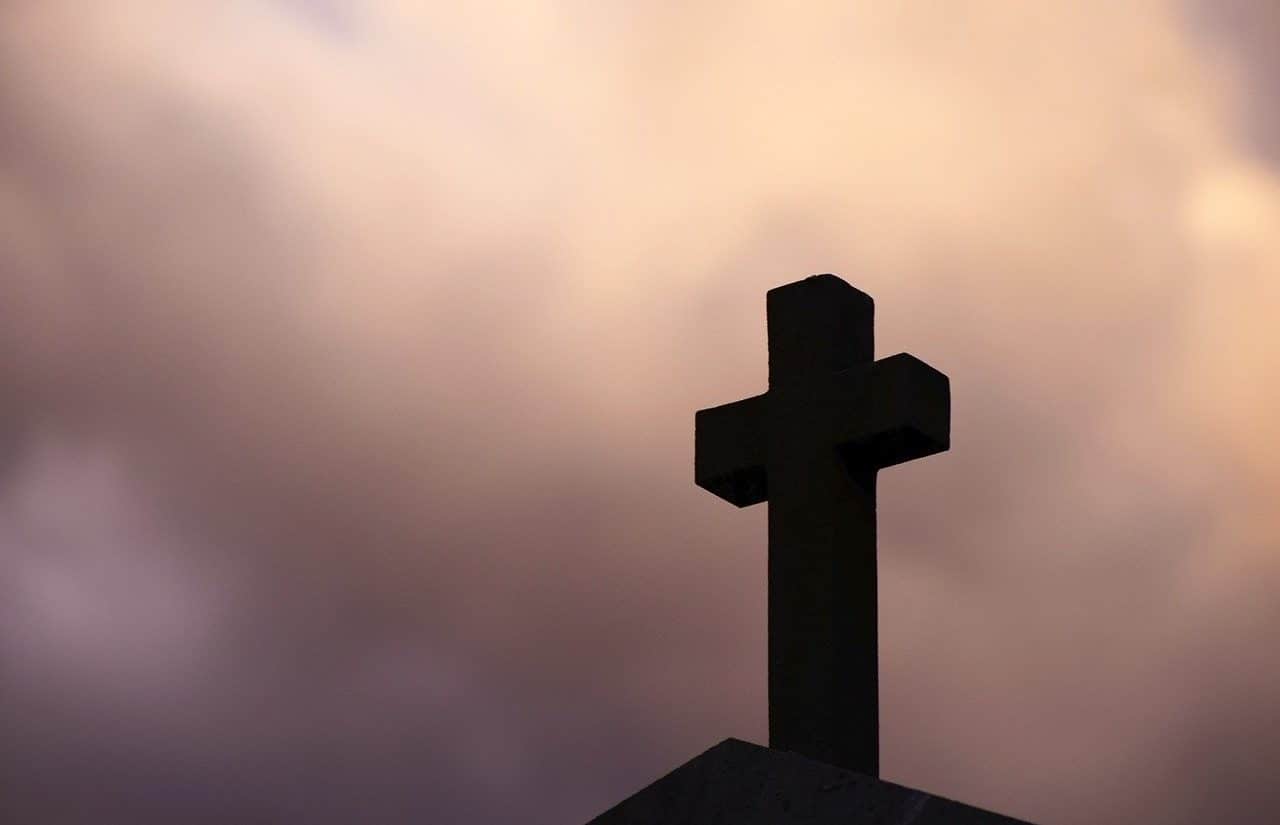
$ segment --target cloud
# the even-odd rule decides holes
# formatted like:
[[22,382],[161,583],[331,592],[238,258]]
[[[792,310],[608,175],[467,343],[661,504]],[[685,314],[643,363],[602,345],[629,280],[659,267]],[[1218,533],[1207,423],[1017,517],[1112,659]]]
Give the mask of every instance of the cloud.
[[1187,820],[1188,812],[1268,810],[1266,785],[1246,765],[1278,747],[1260,736],[1279,669],[1267,660],[1277,574],[1273,416],[1277,183],[1246,114],[1258,108],[1233,70],[1237,56],[1174,3],[1034,5],[971,1],[947,16],[912,4],[648,8],[615,4],[439,9],[389,1],[353,4],[142,2],[85,11],[64,3],[18,4],[0,14],[0,381],[6,400],[0,658],[12,681],[0,717],[17,734],[0,753],[25,782],[9,805],[27,819],[100,822],[150,820],[548,822],[582,820],[725,735],[764,740],[764,511],[727,509],[691,485],[692,411],[764,388],[763,290],[817,271],[835,271],[878,298],[880,353],[910,350],[950,373],[956,395],[953,452],[881,477],[884,762],[887,777],[1047,823]]

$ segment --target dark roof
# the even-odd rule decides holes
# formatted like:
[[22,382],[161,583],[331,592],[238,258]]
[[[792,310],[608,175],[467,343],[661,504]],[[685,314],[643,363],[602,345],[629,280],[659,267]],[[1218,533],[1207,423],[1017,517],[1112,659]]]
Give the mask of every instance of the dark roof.
[[588,825],[821,825],[1023,825],[1027,823],[819,762],[791,752],[775,750],[728,738],[592,820]]

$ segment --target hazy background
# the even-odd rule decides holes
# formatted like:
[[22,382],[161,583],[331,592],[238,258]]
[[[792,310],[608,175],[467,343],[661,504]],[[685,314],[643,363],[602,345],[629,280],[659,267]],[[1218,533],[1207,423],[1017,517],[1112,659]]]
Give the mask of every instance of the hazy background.
[[747,2],[414,3],[403,0],[11,0],[0,7],[0,795],[5,823],[581,823],[727,735],[765,742],[765,508],[738,511],[692,485],[693,411],[765,389],[764,290],[831,270],[877,297],[880,355],[909,350],[952,376],[953,451],[881,474],[882,765],[887,778],[1047,824],[1273,822],[1280,803],[1280,437],[1280,13],[1270,0]]

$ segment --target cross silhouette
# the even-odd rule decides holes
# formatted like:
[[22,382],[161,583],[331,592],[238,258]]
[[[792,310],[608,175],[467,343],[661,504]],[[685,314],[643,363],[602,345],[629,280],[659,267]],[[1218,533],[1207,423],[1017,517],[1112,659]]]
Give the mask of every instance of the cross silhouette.
[[767,291],[769,386],[767,393],[695,413],[695,482],[741,508],[768,500],[769,739],[772,748],[792,751],[871,776],[878,776],[878,715],[876,477],[879,469],[949,449],[950,397],[948,377],[906,353],[874,361],[872,299],[834,275],[824,273]]

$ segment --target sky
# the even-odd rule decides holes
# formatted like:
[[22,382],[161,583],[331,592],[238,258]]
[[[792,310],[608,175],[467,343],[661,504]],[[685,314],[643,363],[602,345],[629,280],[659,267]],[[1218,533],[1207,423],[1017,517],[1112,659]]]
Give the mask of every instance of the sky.
[[1266,0],[856,2],[642,2],[416,3],[405,0],[15,0],[0,7],[0,723],[0,820],[26,823],[581,823],[727,736],[766,742],[765,507],[737,510],[692,484],[693,411],[764,391],[764,290],[830,271],[877,298],[878,355],[909,351],[950,375],[953,394],[952,451],[880,474],[881,767],[884,778],[1047,825],[1271,823],[1280,798],[1271,767],[1280,760],[1280,442],[1280,119],[1280,13]]

